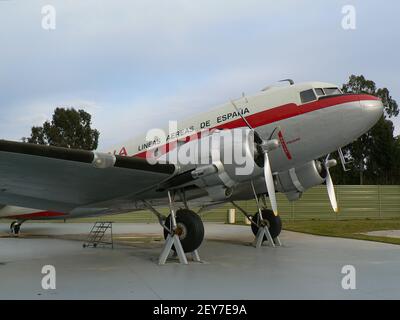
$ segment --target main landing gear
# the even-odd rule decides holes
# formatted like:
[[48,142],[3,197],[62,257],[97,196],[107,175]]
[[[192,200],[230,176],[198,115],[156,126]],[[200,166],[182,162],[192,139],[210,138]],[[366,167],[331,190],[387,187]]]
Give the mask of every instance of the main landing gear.
[[260,218],[260,214],[256,213],[252,218],[253,223],[251,224],[251,228],[253,233],[256,237],[255,242],[255,247],[260,247],[264,241],[268,241],[271,246],[276,246],[274,245],[282,246],[279,238],[282,228],[282,222],[279,216],[275,216],[272,210],[264,208],[261,211],[262,218]]
[[159,264],[164,266],[172,251],[177,255],[181,264],[188,264],[186,254],[191,252],[193,261],[197,262],[201,262],[197,249],[199,248],[204,238],[204,226],[202,220],[194,211],[190,210],[186,207],[185,209],[180,209],[175,212],[173,205],[173,199],[168,191],[170,210],[170,214],[167,218],[161,214],[148,203],[149,202],[144,201],[145,205],[158,217],[160,225],[163,227],[164,231],[165,244],[159,259]]
[[23,222],[24,221],[13,221],[10,226],[10,233],[14,235],[18,235],[20,231],[21,226]]
[[[204,238],[204,228],[203,223],[200,217],[194,212],[190,210],[186,209],[179,209],[176,213],[176,227],[174,233],[178,236],[181,243],[183,249],[185,253],[192,252],[196,251],[200,246]],[[172,227],[172,216],[170,215],[166,218],[165,224],[170,231]],[[164,239],[168,239],[170,232],[164,228]],[[172,249],[175,250],[174,246]]]
[[264,194],[262,199],[264,204],[263,208],[260,204],[260,200],[256,192],[254,187],[253,182],[251,182],[256,202],[258,208],[258,212],[252,216],[249,214],[242,208],[232,201],[231,203],[248,218],[251,222],[251,227],[252,231],[255,236],[254,245],[256,248],[260,248],[263,244],[263,242],[267,241],[269,246],[273,247],[278,246],[282,246],[279,236],[281,232],[282,228],[282,222],[279,216],[275,216],[272,210],[266,208],[266,200]]

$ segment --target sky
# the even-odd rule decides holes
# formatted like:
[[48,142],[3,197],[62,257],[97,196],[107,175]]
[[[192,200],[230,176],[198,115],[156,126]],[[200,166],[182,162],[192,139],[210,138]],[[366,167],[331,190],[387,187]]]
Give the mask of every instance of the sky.
[[[73,107],[86,110],[93,115],[93,126],[101,132],[99,149],[105,149],[156,127],[166,127],[169,120],[180,120],[208,110],[243,93],[251,94],[280,79],[291,78],[297,82],[308,81],[322,81],[343,84],[351,74],[361,74],[377,83],[377,87],[387,87],[400,105],[399,67],[400,35],[398,24],[400,2],[395,0],[330,1],[300,0],[213,0],[192,1],[184,0],[52,0],[0,0],[0,139],[17,140],[30,135],[31,125],[40,125],[51,116],[56,107]],[[352,5],[355,10],[355,29],[343,29],[342,22],[345,15],[342,11],[344,5]],[[41,12],[46,4],[55,9],[55,29],[49,28],[48,11]],[[396,134],[400,134],[400,118],[394,119]]]

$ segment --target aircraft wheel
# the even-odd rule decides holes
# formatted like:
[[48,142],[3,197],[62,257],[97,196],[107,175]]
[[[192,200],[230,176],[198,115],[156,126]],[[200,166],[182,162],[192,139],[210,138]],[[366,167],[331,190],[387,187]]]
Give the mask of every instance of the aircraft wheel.
[[[277,237],[278,237],[281,232],[282,228],[282,222],[280,217],[279,216],[275,216],[272,210],[268,209],[263,209],[262,212],[263,220],[261,224],[267,226],[270,233],[273,239]],[[257,234],[259,227],[257,226],[252,223],[251,226],[252,231],[254,235],[258,235]],[[257,212],[253,217],[253,221],[258,225],[260,224],[259,222],[259,215]],[[267,239],[265,235],[263,240],[266,241]]]
[[17,235],[19,234],[21,226],[17,221],[15,221],[11,223],[10,228],[11,233]]
[[17,221],[13,221],[10,226],[10,233],[13,233],[14,231],[14,226],[16,222]]
[[[199,248],[204,238],[204,226],[202,221],[200,217],[194,212],[190,210],[186,209],[179,209],[176,213],[176,217],[177,227],[175,231],[181,241],[184,252],[192,252]],[[165,222],[165,224],[169,229],[171,225],[171,216],[169,215]],[[166,239],[168,235],[168,231],[164,229],[164,238]],[[175,251],[175,247],[171,248]]]

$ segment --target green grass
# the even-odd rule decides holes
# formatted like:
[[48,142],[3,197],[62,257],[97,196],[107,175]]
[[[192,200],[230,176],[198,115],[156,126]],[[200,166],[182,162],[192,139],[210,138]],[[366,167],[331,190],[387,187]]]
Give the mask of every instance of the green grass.
[[324,236],[339,237],[388,243],[400,245],[400,238],[373,236],[361,234],[373,231],[390,230],[400,230],[400,218],[388,219],[383,220],[373,219],[367,219],[328,221],[317,220],[301,221],[284,221],[283,226],[285,230]]

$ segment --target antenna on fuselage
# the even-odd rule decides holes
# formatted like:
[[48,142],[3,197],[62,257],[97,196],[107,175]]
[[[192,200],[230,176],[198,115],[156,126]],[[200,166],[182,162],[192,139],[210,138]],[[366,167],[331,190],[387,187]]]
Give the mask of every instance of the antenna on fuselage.
[[291,79],[282,79],[284,80],[279,80],[279,82],[289,82],[291,86],[292,85],[294,84],[294,81]]
[[[282,79],[284,80],[280,80],[276,82],[289,82],[290,85],[293,85],[294,83],[295,82],[291,79]],[[277,87],[276,83],[275,85],[270,85],[262,89],[261,91],[266,91],[272,88]]]

